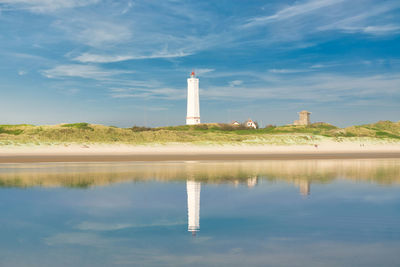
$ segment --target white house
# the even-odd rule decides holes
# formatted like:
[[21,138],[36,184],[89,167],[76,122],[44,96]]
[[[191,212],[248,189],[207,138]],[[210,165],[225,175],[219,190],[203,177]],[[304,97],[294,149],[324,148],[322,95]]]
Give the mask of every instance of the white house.
[[249,119],[245,122],[245,126],[249,128],[252,128],[257,129],[257,124],[253,121],[250,119]]

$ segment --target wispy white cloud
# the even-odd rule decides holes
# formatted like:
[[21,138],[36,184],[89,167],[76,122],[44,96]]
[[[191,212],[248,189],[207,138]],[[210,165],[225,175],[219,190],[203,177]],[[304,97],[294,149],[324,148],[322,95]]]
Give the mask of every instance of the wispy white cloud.
[[243,82],[242,80],[234,80],[229,82],[229,86],[231,86],[232,87],[241,85]]
[[[264,99],[269,100],[305,101],[319,103],[330,103],[335,102],[345,103],[349,101],[362,100],[359,104],[368,105],[368,103],[382,103],[379,101],[386,101],[396,95],[400,97],[398,90],[398,84],[400,84],[400,74],[387,74],[368,76],[357,76],[326,73],[310,69],[314,72],[309,72],[301,70],[301,75],[299,75],[300,71],[286,72],[265,72],[261,73],[247,72],[236,72],[220,73],[216,76],[209,76],[210,79],[216,78],[220,80],[238,76],[242,77],[247,81],[245,86],[243,86],[243,80],[236,80],[228,81],[226,86],[220,86],[210,85],[200,88],[200,96],[202,100],[212,99],[218,101],[248,101]],[[186,98],[184,87],[180,88],[168,87],[159,82],[154,82],[136,81],[136,86],[110,87],[109,92],[110,98],[121,99],[127,98],[144,99],[182,100]],[[295,79],[288,79],[287,75],[297,75]]]
[[116,91],[115,88],[111,91],[110,96],[113,98],[127,98],[148,99],[158,99],[177,100],[186,99],[185,88],[180,89],[164,87],[159,88],[122,88]]
[[161,82],[160,82],[156,80],[135,80],[131,78],[127,79],[120,79],[114,80],[109,83],[106,82],[107,86],[111,89],[120,90],[123,86],[122,90],[126,90],[124,89],[123,88],[134,88],[138,87],[151,88],[160,87],[162,86]]
[[48,61],[46,62],[50,61],[50,60],[44,57],[32,54],[24,53],[9,53],[8,55],[12,56],[12,57],[20,59],[25,61],[29,60],[30,61],[34,61],[38,62],[39,61],[41,62]]
[[121,14],[125,14],[129,12],[129,10],[133,7],[134,3],[131,1],[128,2],[128,3],[121,13]]
[[86,53],[84,53],[72,59],[75,61],[78,61],[84,63],[107,63],[124,61],[132,59],[132,56],[126,55],[102,55]]
[[318,64],[314,64],[311,66],[309,67],[312,69],[319,69],[328,68],[335,67],[341,65],[340,63],[335,62],[333,63],[328,63]]
[[100,247],[108,245],[113,242],[111,240],[100,236],[94,233],[69,232],[71,233],[59,233],[44,239],[47,245],[51,246],[68,244],[69,245],[74,245],[91,246]]
[[87,231],[87,230],[94,231],[111,231],[124,229],[132,227],[132,224],[120,223],[108,223],[90,222],[86,222],[86,221],[81,223],[76,226],[76,229]]
[[251,27],[258,26],[275,21],[284,20],[314,12],[314,11],[330,6],[338,4],[345,0],[311,0],[309,1],[297,2],[293,5],[284,8],[272,15],[253,18],[249,20],[246,24],[242,25],[245,27]]
[[[253,85],[244,87],[240,86],[212,86],[205,89],[201,90],[201,98],[208,99],[230,101],[249,99],[256,100],[263,99],[274,100],[305,101],[321,103],[327,103],[338,102],[343,103],[347,101],[354,101],[361,98],[365,100],[364,104],[368,105],[372,100],[375,104],[380,98],[387,102],[387,99],[396,95],[400,97],[400,93],[398,90],[398,84],[400,84],[400,74],[390,74],[358,77],[343,75],[324,73],[309,75],[302,75],[293,79],[288,79],[283,75],[277,75],[273,74],[267,75],[260,73],[254,77],[259,77],[262,81],[257,82],[253,82]],[[263,86],[260,83],[267,84]]]
[[132,73],[132,71],[113,70],[109,70],[103,69],[97,66],[89,65],[70,64],[66,65],[60,65],[50,69],[42,71],[43,75],[48,78],[58,78],[75,77],[93,79],[99,80],[103,80],[112,76],[127,73]]
[[258,32],[261,28],[268,32],[268,36],[265,40],[266,43],[283,42],[290,42],[297,41],[297,43],[302,42],[310,36],[315,36],[322,31],[337,31],[345,33],[360,33],[377,36],[382,35],[396,34],[400,33],[400,23],[392,18],[396,16],[390,13],[399,8],[400,8],[400,2],[396,1],[363,1],[359,2],[340,0],[310,0],[306,1],[296,1],[293,5],[287,6],[270,15],[251,18],[238,28],[244,28]]
[[164,58],[174,58],[183,57],[191,55],[190,53],[180,52],[171,53],[165,52],[157,52],[150,55],[137,56],[129,55],[101,55],[88,53],[84,53],[81,55],[74,58],[73,59],[73,60],[85,63],[107,63],[124,61],[129,60],[155,59]]
[[[400,25],[379,25],[375,26],[346,26],[338,27],[338,29],[340,29],[345,32],[351,33],[355,33],[357,32],[374,35],[384,35],[398,33],[400,32]],[[325,29],[329,29],[327,26]]]
[[373,34],[379,35],[384,34],[392,33],[396,33],[400,32],[400,25],[382,25],[378,26],[367,26],[363,28],[362,29],[363,32]]
[[125,229],[130,228],[136,228],[157,227],[164,227],[180,225],[184,224],[187,222],[179,221],[157,221],[144,224],[136,223],[135,224],[131,223],[106,223],[92,222],[84,221],[76,226],[75,228],[80,230],[87,231],[112,231]]
[[[128,19],[126,15],[121,15],[122,4],[114,4],[119,7],[112,9],[106,16],[92,12],[81,13],[70,18],[62,17],[52,24],[56,29],[65,32],[64,36],[67,40],[93,48],[89,50],[85,48],[86,53],[75,56],[74,60],[81,62],[103,63],[147,59],[171,59],[182,58],[221,44],[229,42],[233,37],[229,32],[223,33],[210,29],[214,26],[210,13],[203,9],[198,9],[195,16],[189,3],[168,1],[157,4],[155,8],[153,3],[145,3],[128,5],[129,15],[136,19]],[[210,28],[206,31],[200,31],[196,28]],[[193,29],[187,30],[182,29],[183,22],[186,29]]]
[[[116,81],[115,79],[110,83],[109,90],[109,97],[116,99],[126,99],[130,98],[141,99],[153,99],[176,100],[181,100],[186,98],[186,90],[185,86],[180,87],[173,87],[165,85],[163,82],[155,80],[127,80],[121,81],[123,80]],[[216,69],[206,68],[200,68],[195,70],[196,75],[203,76],[209,73],[213,73]],[[119,86],[115,85],[119,83]]]
[[313,70],[307,69],[271,69],[267,71],[269,71],[269,72],[277,74],[286,74],[295,73],[308,72]]
[[202,75],[216,71],[214,70],[216,69],[208,68],[199,68],[194,70],[196,75]]
[[72,41],[84,44],[93,47],[99,48],[111,46],[129,41],[132,36],[132,34],[128,24],[111,21],[100,20],[100,18],[89,19],[87,18],[77,18],[69,19],[65,18],[65,19],[55,21],[52,25],[54,27],[63,30],[69,39]]
[[395,34],[399,32],[400,27],[400,23],[394,24],[390,18],[392,17],[384,15],[400,7],[400,2],[387,1],[389,2],[382,3],[378,5],[371,5],[365,10],[361,9],[362,11],[357,10],[353,10],[353,12],[348,12],[347,16],[338,16],[336,20],[320,24],[317,28],[318,31],[335,30],[341,31],[349,33],[363,33],[373,35],[378,35]]
[[7,5],[12,9],[25,9],[37,13],[43,13],[56,11],[62,9],[70,8],[81,7],[98,3],[101,0],[0,0],[0,4]]

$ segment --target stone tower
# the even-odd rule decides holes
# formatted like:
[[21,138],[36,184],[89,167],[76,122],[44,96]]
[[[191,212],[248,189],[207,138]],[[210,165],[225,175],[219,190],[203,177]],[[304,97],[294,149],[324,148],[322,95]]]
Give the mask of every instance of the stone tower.
[[186,123],[187,125],[191,125],[200,124],[200,120],[199,99],[199,79],[195,78],[195,74],[193,70],[190,76],[191,77],[187,79],[188,88],[187,89],[187,112]]
[[293,124],[296,125],[304,125],[306,126],[311,124],[310,121],[310,114],[312,113],[305,110],[304,110],[300,112],[299,113],[299,120],[295,120]]

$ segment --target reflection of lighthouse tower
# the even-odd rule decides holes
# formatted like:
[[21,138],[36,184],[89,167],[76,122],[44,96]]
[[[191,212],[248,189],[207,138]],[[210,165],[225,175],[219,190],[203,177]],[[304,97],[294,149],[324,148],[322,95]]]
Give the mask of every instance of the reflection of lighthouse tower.
[[301,195],[306,196],[310,194],[310,182],[308,181],[302,181],[299,183],[300,189],[300,191]]
[[295,185],[299,186],[300,190],[300,194],[304,196],[306,196],[310,195],[310,184],[311,184],[309,180],[297,179],[296,179],[293,181]]
[[188,86],[187,93],[187,111],[186,124],[189,125],[200,124],[200,120],[199,99],[199,79],[195,78],[195,74],[193,70],[190,76],[191,77],[187,79]]
[[191,181],[187,181],[187,191],[188,213],[188,231],[192,232],[192,235],[196,235],[196,232],[199,231],[200,227],[199,223],[200,215],[200,197],[201,183],[199,182]]

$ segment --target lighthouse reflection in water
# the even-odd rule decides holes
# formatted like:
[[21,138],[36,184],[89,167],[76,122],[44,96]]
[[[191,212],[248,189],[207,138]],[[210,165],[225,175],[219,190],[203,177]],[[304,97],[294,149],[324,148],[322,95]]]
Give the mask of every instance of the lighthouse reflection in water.
[[197,231],[199,231],[200,227],[199,221],[200,217],[200,198],[201,184],[200,182],[190,181],[188,179],[187,184],[187,193],[188,215],[188,231],[192,233],[193,236],[195,236]]
[[[193,180],[187,180],[186,184],[187,192],[188,221],[188,231],[192,233],[192,236],[196,236],[197,232],[200,231],[200,203],[201,183]],[[307,180],[295,179],[294,184],[299,187],[301,195],[306,196],[310,195],[310,181]],[[254,176],[247,179],[247,185],[250,189],[258,184],[258,177]],[[235,180],[233,185],[238,186],[239,185],[239,181]]]
[[2,213],[0,217],[0,266],[66,267],[73,266],[175,266],[179,267],[194,266],[366,266],[400,266],[400,160],[396,159],[364,160],[241,161],[120,163],[0,164],[0,206]]

